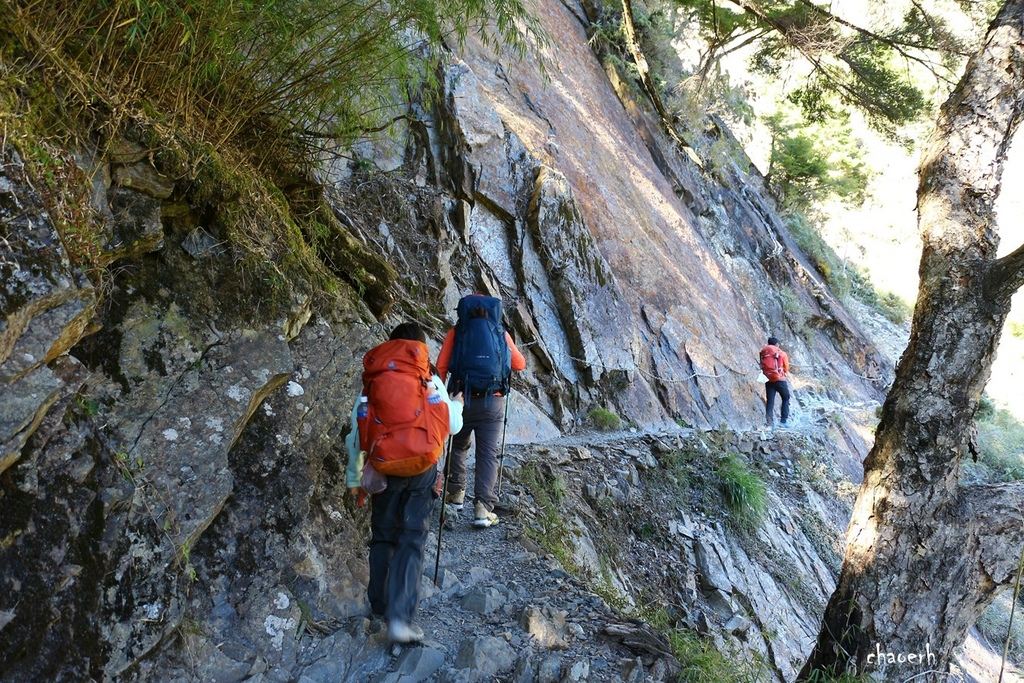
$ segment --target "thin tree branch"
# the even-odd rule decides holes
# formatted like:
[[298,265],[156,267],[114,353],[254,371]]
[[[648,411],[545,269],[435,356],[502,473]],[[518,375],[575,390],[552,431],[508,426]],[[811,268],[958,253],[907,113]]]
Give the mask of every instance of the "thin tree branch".
[[987,279],[986,287],[993,296],[1005,297],[1013,295],[1024,283],[1024,245],[1020,245],[1015,251],[992,262]]

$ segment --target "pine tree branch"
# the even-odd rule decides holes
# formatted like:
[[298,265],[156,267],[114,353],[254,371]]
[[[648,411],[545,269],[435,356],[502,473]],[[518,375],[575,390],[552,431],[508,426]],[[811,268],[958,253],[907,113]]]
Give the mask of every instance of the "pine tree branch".
[[936,49],[934,46],[919,42],[904,41],[896,40],[889,36],[879,34],[852,23],[816,5],[809,0],[799,0],[799,2],[820,16],[845,27],[857,33],[862,36],[890,47],[906,59],[922,65],[939,80],[951,80],[936,72],[934,68],[934,63],[921,57],[908,52],[907,48],[925,51],[932,51]]
[[1024,283],[1024,244],[1011,253],[999,258],[991,264],[987,281],[987,288],[992,295],[998,297],[1005,297],[1012,296]]
[[[755,17],[780,35],[790,47],[798,52],[837,90],[858,106],[887,119],[887,114],[878,103],[864,96],[843,81],[841,77],[827,69],[817,54],[818,50],[809,47],[806,40],[790,26],[773,16],[759,5],[749,0],[728,0]],[[883,44],[894,50],[905,59],[920,64],[938,79],[949,81],[948,74],[939,73],[934,61],[908,51],[912,49],[924,51],[936,51],[935,47],[923,43],[897,40],[890,36],[878,34],[846,20],[814,4],[809,0],[797,0],[820,18],[825,20],[825,26],[833,23],[851,30],[864,39]],[[841,49],[830,50],[834,57],[843,61],[859,79],[864,76],[848,56],[843,54]],[[837,47],[845,41],[841,36],[829,29]],[[820,47],[821,41],[816,41],[811,45]]]

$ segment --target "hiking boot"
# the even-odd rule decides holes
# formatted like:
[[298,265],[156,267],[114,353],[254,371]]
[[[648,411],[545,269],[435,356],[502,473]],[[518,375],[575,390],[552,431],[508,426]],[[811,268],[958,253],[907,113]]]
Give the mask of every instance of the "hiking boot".
[[465,490],[457,490],[449,491],[445,502],[455,510],[460,511],[464,508],[465,494]]
[[477,502],[475,505],[475,518],[473,523],[475,527],[482,528],[486,528],[498,524],[499,520],[496,514],[488,510],[483,503]]
[[419,642],[423,640],[425,635],[422,629],[417,626],[401,620],[389,620],[387,631],[388,640],[395,643],[406,643]]

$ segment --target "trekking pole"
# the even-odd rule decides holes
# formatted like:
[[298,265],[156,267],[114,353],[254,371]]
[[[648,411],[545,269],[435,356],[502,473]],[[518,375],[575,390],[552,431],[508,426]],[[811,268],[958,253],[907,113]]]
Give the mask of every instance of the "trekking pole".
[[499,471],[496,489],[499,499],[501,495],[501,487],[503,468],[503,464],[505,452],[507,425],[509,410],[509,406],[511,399],[511,388],[506,398],[506,404],[504,416],[504,421],[502,435],[502,439],[499,464]]
[[441,548],[441,538],[445,522],[447,505],[446,502],[451,460],[451,451],[453,435],[450,434],[447,442],[445,456],[445,469],[443,481],[441,497],[442,503],[438,533],[438,543],[435,562],[434,585],[437,586],[438,582],[440,556]]

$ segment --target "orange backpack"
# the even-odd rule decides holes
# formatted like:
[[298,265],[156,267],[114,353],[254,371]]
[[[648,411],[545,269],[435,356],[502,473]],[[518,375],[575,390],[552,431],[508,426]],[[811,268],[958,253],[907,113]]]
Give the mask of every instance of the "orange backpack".
[[760,351],[760,358],[762,371],[769,381],[773,382],[785,380],[785,372],[783,364],[781,360],[781,351],[777,346],[771,345],[767,345]]
[[360,409],[357,415],[361,449],[367,452],[367,461],[379,472],[386,475],[408,477],[423,473],[438,461],[449,430],[448,406],[434,387],[431,376],[427,346],[423,342],[399,339],[386,342],[370,350],[364,357],[363,394],[368,399],[365,411]]

